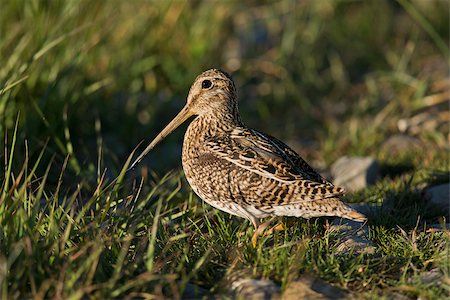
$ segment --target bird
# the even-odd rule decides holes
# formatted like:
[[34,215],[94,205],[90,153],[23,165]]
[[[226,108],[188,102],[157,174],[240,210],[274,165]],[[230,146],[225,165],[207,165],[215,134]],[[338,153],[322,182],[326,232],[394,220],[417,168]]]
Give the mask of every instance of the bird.
[[[190,118],[194,116],[185,133],[182,149],[182,164],[185,176],[193,191],[204,201],[210,205],[229,214],[247,219],[254,225],[254,232],[251,241],[255,248],[259,236],[274,219],[284,216],[300,217],[306,219],[314,217],[335,216],[361,222],[366,221],[366,217],[353,209],[341,200],[345,192],[343,188],[334,185],[319,174],[292,149],[280,140],[266,133],[247,127],[241,120],[238,108],[238,98],[234,81],[228,73],[219,69],[210,69],[197,76],[188,93],[186,104],[167,126],[163,129],[134,161],[129,169],[133,169],[144,157],[152,149],[180,125]],[[267,222],[260,222],[267,217],[273,217]]]

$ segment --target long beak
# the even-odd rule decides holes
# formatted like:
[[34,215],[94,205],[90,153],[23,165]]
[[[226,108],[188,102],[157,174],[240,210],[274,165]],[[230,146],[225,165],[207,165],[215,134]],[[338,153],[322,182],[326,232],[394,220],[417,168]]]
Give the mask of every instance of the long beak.
[[150,151],[161,141],[171,133],[191,116],[194,114],[190,110],[187,105],[186,105],[168,125],[162,130],[146,148],[135,160],[131,165],[128,170],[132,169],[144,158],[146,154]]

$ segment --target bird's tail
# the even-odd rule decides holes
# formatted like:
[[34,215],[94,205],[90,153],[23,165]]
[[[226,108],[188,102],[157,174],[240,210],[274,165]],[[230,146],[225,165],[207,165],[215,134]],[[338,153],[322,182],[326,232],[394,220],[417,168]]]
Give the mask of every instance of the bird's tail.
[[367,217],[364,215],[356,211],[351,208],[350,208],[351,210],[344,214],[343,215],[342,217],[353,220],[359,222],[363,222],[367,221]]
[[353,220],[359,222],[364,222],[367,220],[366,216],[358,212],[343,202],[338,198],[328,198],[324,199],[319,199],[311,201],[305,201],[274,207],[274,214],[280,216],[293,216],[307,218],[315,217],[334,216],[348,219]]
[[347,204],[343,202],[338,198],[334,198],[336,199],[325,199],[321,201],[330,201],[329,205],[334,208],[335,213],[336,211],[336,216],[348,219],[359,222],[363,222],[367,221],[367,217],[363,214],[359,212],[358,212]]

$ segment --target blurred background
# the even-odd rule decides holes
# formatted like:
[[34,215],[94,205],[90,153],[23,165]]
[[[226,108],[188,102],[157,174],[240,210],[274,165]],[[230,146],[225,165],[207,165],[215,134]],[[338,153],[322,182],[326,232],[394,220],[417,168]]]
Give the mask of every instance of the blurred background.
[[[292,1],[100,1],[4,1],[0,13],[0,135],[7,145],[11,144],[15,123],[18,118],[18,128],[15,167],[20,168],[27,151],[30,157],[36,156],[47,142],[44,159],[53,158],[60,165],[66,155],[70,155],[68,170],[76,176],[89,176],[106,167],[114,173],[121,168],[133,148],[141,141],[147,143],[165,126],[184,104],[190,85],[199,73],[210,68],[220,68],[232,74],[238,89],[242,118],[246,124],[284,140],[316,167],[327,166],[342,155],[372,155],[386,162],[411,150],[424,153],[418,160],[431,156],[447,159],[449,139],[449,2],[444,0]],[[143,165],[162,173],[181,166],[180,154],[185,125],[150,153]]]

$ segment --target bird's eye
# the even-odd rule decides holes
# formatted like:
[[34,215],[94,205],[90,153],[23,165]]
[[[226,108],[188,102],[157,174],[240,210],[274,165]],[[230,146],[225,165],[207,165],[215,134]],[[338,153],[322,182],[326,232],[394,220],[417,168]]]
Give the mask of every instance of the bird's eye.
[[211,87],[212,86],[212,82],[209,80],[204,80],[202,83],[202,89],[207,89]]

